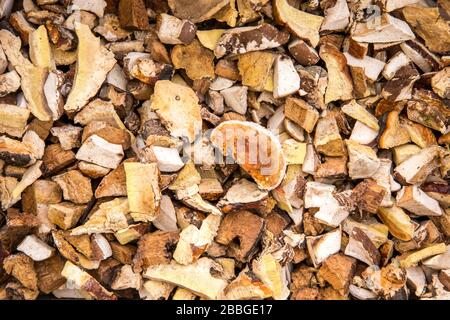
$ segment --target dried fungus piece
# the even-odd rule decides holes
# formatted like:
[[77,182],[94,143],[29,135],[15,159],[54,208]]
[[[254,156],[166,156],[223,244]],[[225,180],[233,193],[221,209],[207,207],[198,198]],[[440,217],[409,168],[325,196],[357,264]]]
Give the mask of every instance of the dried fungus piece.
[[276,189],[272,190],[272,195],[277,202],[277,206],[288,213],[293,220],[295,225],[298,225],[301,221],[301,216],[296,215],[301,209],[303,202],[299,195],[300,191],[304,188],[306,182],[300,173],[301,167],[298,165],[292,165],[288,166],[286,174],[282,182]]
[[93,298],[97,300],[117,300],[117,296],[113,293],[107,290],[94,278],[86,272],[81,269],[69,261],[67,261],[61,273],[67,280],[73,283],[77,288],[86,292]]
[[133,245],[122,245],[116,242],[109,242],[112,252],[112,257],[118,261],[123,264],[132,264],[132,261],[134,256],[136,252],[136,247]]
[[271,72],[272,67],[276,57],[273,53],[265,51],[255,51],[240,55],[239,54],[238,66],[239,72],[242,78],[242,84],[249,87],[253,90],[258,91],[263,91],[265,87]]
[[139,272],[148,267],[169,264],[172,258],[173,251],[179,238],[179,231],[171,232],[166,232],[156,231],[158,232],[148,233],[141,237],[138,243],[138,247],[135,255],[133,259],[133,269]]
[[158,187],[159,172],[156,164],[143,164],[130,162],[126,162],[124,166],[126,176],[127,192],[128,199],[131,215],[135,221],[151,222],[157,215],[157,209],[158,209],[161,197],[159,186]]
[[431,129],[428,128],[418,123],[412,122],[402,118],[402,123],[406,128],[409,134],[412,141],[421,148],[424,148],[432,145],[436,145],[437,143],[436,139]]
[[395,55],[391,57],[384,67],[382,74],[387,80],[391,80],[395,75],[399,69],[406,66],[411,62],[407,55],[406,56],[403,52],[399,51]]
[[304,208],[320,208],[314,215],[314,218],[320,222],[330,226],[336,227],[340,225],[342,221],[348,217],[350,208],[345,205],[341,204],[335,196],[336,194],[336,188],[335,186],[318,182],[307,182],[304,195]]
[[187,45],[176,45],[171,52],[171,59],[175,69],[185,69],[189,78],[193,80],[200,80],[206,78],[215,79],[213,59],[214,61],[214,55],[212,51],[203,47],[199,41],[195,40]]
[[28,188],[24,192],[22,198],[23,211],[28,212],[38,215],[40,205],[46,205],[55,204],[61,202],[62,198],[62,193],[59,187],[55,182],[42,179],[38,179]]
[[267,254],[262,254],[259,258],[254,260],[252,264],[252,268],[255,275],[259,277],[264,284],[271,290],[271,296],[276,300],[286,300],[290,293],[288,286],[288,282],[284,269],[278,260],[274,256],[273,254],[265,253]]
[[95,197],[100,198],[112,196],[126,196],[127,192],[126,187],[126,181],[124,167],[122,162],[116,169],[111,171],[106,175],[103,178],[98,186],[95,191]]
[[318,276],[322,278],[327,282],[331,284],[334,289],[339,291],[343,295],[348,294],[349,288],[354,274],[356,270],[356,260],[343,254],[338,253],[331,256],[323,262],[318,272]]
[[442,207],[442,208],[446,208],[450,207],[450,198],[449,185],[440,183],[430,182],[426,183],[421,186],[421,190],[423,191],[432,198],[438,201]]
[[416,40],[410,40],[400,44],[400,47],[404,53],[408,56],[408,58],[424,72],[429,72],[440,69],[443,66],[438,56],[429,51],[422,43]]
[[227,213],[242,210],[255,210],[264,214],[272,210],[275,202],[269,197],[269,193],[266,191],[259,190],[256,184],[245,179],[241,179],[231,186],[225,195],[217,204],[217,206],[222,212]]
[[122,225],[122,228],[113,228],[116,229],[121,229],[114,233],[114,236],[121,245],[125,245],[129,243],[133,242],[137,240],[145,234],[148,228],[148,224],[146,223],[138,223],[136,224],[132,224],[126,227]]
[[72,5],[76,7],[78,10],[82,10],[91,12],[97,15],[98,17],[102,18],[104,14],[105,9],[107,5],[107,2],[103,0],[90,0],[86,1],[80,0],[72,0]]
[[63,192],[64,199],[75,203],[81,204],[89,202],[92,198],[93,194],[90,179],[82,175],[79,171],[75,170],[71,170],[67,172],[54,177],[53,176],[53,180],[59,185]]
[[369,265],[379,265],[381,257],[379,252],[368,236],[360,229],[355,226],[349,236],[349,241],[344,251],[345,255],[353,257]]
[[42,161],[37,161],[34,165],[30,166],[23,174],[21,179],[10,192],[9,197],[6,202],[2,202],[2,206],[4,210],[11,207],[18,202],[21,198],[22,193],[26,188],[34,183],[38,179],[42,176],[42,172],[41,168],[42,164]]
[[51,113],[47,105],[44,93],[44,85],[47,75],[48,70],[43,67],[35,65],[22,55],[20,50],[21,46],[21,40],[5,29],[0,31],[0,40],[3,50],[9,61],[21,77],[21,88],[28,103],[28,107],[33,115],[42,121],[49,121],[51,118]]
[[402,11],[406,21],[420,37],[424,39],[427,47],[432,51],[438,53],[444,53],[450,51],[450,43],[449,39],[450,33],[450,28],[444,18],[441,16],[437,7],[423,8],[408,6],[402,9]]
[[181,19],[186,19],[196,23],[211,19],[217,13],[226,6],[230,2],[227,0],[202,0],[194,2],[187,0],[171,0],[167,2],[175,16]]
[[350,21],[350,12],[347,3],[347,1],[343,0],[337,0],[333,6],[328,6],[324,10],[325,18],[321,26],[320,31],[343,31],[348,25]]
[[323,234],[319,236],[312,236],[306,237],[307,248],[314,266],[316,267],[318,266],[329,257],[338,252],[339,252],[341,245],[341,231],[339,228],[332,231]]
[[376,152],[372,148],[357,143],[351,140],[346,140],[346,144],[349,157],[348,167],[349,171],[349,175],[352,179],[356,179],[371,178],[378,170],[380,166],[380,161],[377,156]]
[[[249,260],[254,253],[257,245],[262,236],[263,229],[265,224],[263,219],[252,213],[247,211],[237,211],[226,215],[223,219],[219,227],[215,241],[221,244],[228,246],[228,254],[240,261],[244,262]],[[236,243],[235,239],[239,239]]]
[[30,59],[33,64],[38,67],[46,68],[50,71],[52,71],[56,68],[49,42],[47,31],[45,26],[41,25],[41,26],[31,33],[29,37],[29,47]]
[[42,261],[47,259],[51,257],[54,253],[55,249],[51,247],[35,235],[29,235],[24,238],[24,240],[17,246],[17,250],[22,252],[28,256],[34,261]]
[[342,106],[342,111],[347,115],[351,117],[364,124],[373,130],[377,131],[380,129],[377,118],[368,111],[354,100],[350,101],[352,102],[346,104]]
[[303,164],[306,154],[306,144],[304,143],[298,142],[297,140],[293,139],[288,139],[283,142],[282,147],[283,152],[285,156],[287,165],[299,164]]
[[[178,265],[174,263],[169,265],[165,265],[150,267],[144,272],[144,277],[156,280],[168,282],[185,288],[199,295],[209,299],[218,299],[222,293],[228,282],[222,278],[211,274],[213,270],[219,273],[222,269],[220,265],[208,258],[205,257],[192,264],[187,266]],[[199,276],[194,279],[189,275],[196,274]]]
[[[221,36],[226,29],[212,29],[208,30],[197,30],[196,33],[197,38],[204,47],[214,51]],[[216,74],[220,76],[220,74],[216,72]],[[225,61],[227,60],[223,60],[221,61]]]
[[438,254],[432,257],[422,261],[422,265],[437,270],[449,269],[450,263],[450,259],[449,261],[450,255],[450,247],[447,245],[444,253]]
[[314,144],[316,151],[324,154],[328,156],[345,156],[345,150],[344,143],[340,134],[338,126],[336,120],[336,118],[328,114],[327,116],[320,118],[317,123],[315,130],[314,140]]
[[340,0],[70,0],[0,0],[0,205],[0,300],[73,299],[209,300],[213,299],[336,300],[434,300],[450,298],[450,205],[449,65],[449,1],[399,0],[352,1]]
[[431,146],[421,150],[420,152],[412,156],[407,159],[394,169],[394,172],[400,176],[404,181],[408,183],[415,184],[424,182],[426,178],[437,166],[437,159],[439,150],[437,146]]
[[103,36],[107,40],[113,42],[125,39],[132,33],[122,28],[121,28],[118,16],[111,14],[107,14],[100,18],[98,26],[96,26],[93,30]]
[[415,227],[409,216],[398,206],[395,205],[391,207],[381,207],[378,211],[378,215],[381,220],[389,229],[389,232],[395,237],[403,241],[408,241],[412,239]]
[[9,138],[5,136],[0,136],[0,159],[4,161],[7,164],[18,166],[28,166],[36,162],[36,158],[31,150],[28,146],[21,142],[14,139]]
[[277,99],[285,97],[296,92],[300,89],[300,77],[295,68],[292,59],[289,58],[282,55],[279,55],[275,61],[273,79],[273,95],[275,99]]
[[327,103],[338,100],[349,100],[353,98],[353,88],[352,79],[350,75],[345,56],[334,46],[329,44],[326,44],[321,46],[319,55],[326,63],[328,74],[328,84],[325,95],[325,103]]
[[127,214],[130,212],[127,199],[125,198],[115,198],[115,199],[100,204],[96,210],[92,213],[84,224],[72,229],[70,233],[74,236],[86,234],[99,233],[112,233],[128,227]]
[[35,29],[26,18],[24,12],[22,11],[17,11],[10,14],[8,21],[11,26],[19,35],[24,44],[28,44],[28,40],[30,35]]
[[384,197],[387,193],[386,189],[379,185],[372,179],[366,179],[357,185],[352,191],[352,196],[355,200],[359,209],[375,214],[376,214],[382,203]]
[[180,264],[187,265],[192,263],[198,259],[208,248],[212,243],[217,233],[221,219],[219,215],[211,214],[203,220],[200,228],[198,228],[194,225],[190,225],[184,228],[180,233],[178,243],[173,255],[173,259]]
[[53,241],[60,254],[65,258],[74,263],[88,270],[98,269],[100,261],[96,260],[92,260],[88,258],[77,250],[76,247],[69,242],[70,239],[68,234],[61,231],[53,231],[52,233]]
[[77,49],[77,65],[75,77],[72,89],[63,108],[68,112],[77,112],[83,108],[94,95],[98,92],[108,73],[113,67],[116,62],[113,54],[100,43],[100,39],[95,37],[87,25],[75,23],[75,29],[79,43]]
[[400,101],[411,98],[411,92],[414,85],[417,80],[419,80],[420,76],[417,70],[410,64],[409,64],[398,69],[393,78],[388,81],[384,86],[381,94],[384,99],[395,102]]
[[29,110],[12,105],[8,104],[0,104],[0,133],[6,133],[12,136],[17,137],[21,137],[25,131],[27,126],[27,121],[30,115]]
[[86,161],[104,167],[114,169],[119,165],[123,157],[123,150],[121,145],[115,144],[110,143],[104,139],[96,135],[93,135],[86,139],[79,149],[76,155],[76,159]]
[[261,299],[267,298],[271,296],[272,290],[266,285],[247,267],[241,271],[237,277],[225,288],[224,292],[226,299],[230,300]]
[[231,27],[235,27],[236,26],[239,12],[236,8],[236,2],[234,1],[230,1],[229,3],[218,12],[212,17],[218,21],[226,23],[227,25]]
[[378,43],[385,43],[410,40],[416,37],[406,22],[396,18],[384,12],[380,17],[373,17],[366,22],[357,23],[352,31],[352,39],[359,42]]
[[121,26],[127,29],[138,30],[146,30],[150,28],[149,22],[147,16],[145,4],[143,0],[120,0],[118,8],[120,22]]
[[444,98],[449,99],[450,97],[450,67],[446,67],[437,73],[432,77],[431,84],[434,92],[440,96],[442,98]]
[[151,149],[156,160],[158,164],[158,169],[162,172],[175,172],[180,170],[184,165],[180,156],[177,149],[173,148],[168,148],[156,146],[152,146]]
[[71,164],[76,161],[74,152],[70,150],[63,150],[60,144],[49,144],[45,149],[43,159],[43,171],[44,175],[48,176],[56,173],[60,171]]
[[49,221],[64,230],[72,229],[78,222],[85,210],[85,206],[81,205],[76,205],[70,202],[63,202],[59,203],[51,204],[48,209],[48,213],[47,213]]
[[188,20],[181,20],[173,16],[163,13],[158,17],[157,24],[158,32],[157,30],[158,37],[162,43],[167,44],[184,44],[186,45],[190,43],[194,40],[196,33],[196,27],[193,23]]
[[63,285],[67,280],[60,274],[63,269],[65,261],[60,255],[56,254],[48,259],[41,261],[35,263],[35,267],[38,278],[38,287],[42,292],[47,294],[57,289]]
[[364,281],[365,286],[377,295],[387,299],[407,299],[406,276],[406,271],[398,266],[398,263],[391,263],[380,270],[377,266],[373,266],[366,268],[361,275],[361,276]]
[[159,80],[164,79],[169,79],[173,72],[173,68],[171,65],[159,62],[151,59],[151,54],[138,52],[130,52],[123,58],[125,74],[131,79],[137,79],[142,82],[146,84],[153,85]]
[[220,91],[226,105],[236,112],[240,114],[245,114],[247,111],[248,103],[247,105],[248,99],[247,100],[248,92],[248,88],[245,86],[234,86]]
[[140,274],[134,273],[130,265],[123,265],[117,272],[111,285],[112,290],[117,290],[134,289],[139,290],[142,285],[142,279]]
[[441,216],[443,213],[438,201],[430,197],[424,192],[416,186],[404,186],[397,194],[397,205],[417,215],[434,216]]
[[296,39],[290,43],[288,47],[289,51],[294,58],[297,62],[304,66],[308,66],[316,64],[320,59],[319,55],[315,49],[309,45],[304,41],[300,39]]
[[413,101],[409,101],[407,104],[407,114],[409,119],[413,121],[423,125],[429,128],[439,131],[444,134],[446,131],[446,111],[440,108],[437,104],[432,103],[437,101],[431,98],[430,100],[420,101],[417,100]]
[[[160,281],[152,280],[146,280],[143,284],[139,291],[139,295],[141,299],[146,300],[167,300],[169,297],[172,291],[174,291],[175,286],[169,283]],[[172,297],[173,301],[175,299]]]
[[240,80],[240,76],[239,71],[237,65],[234,61],[226,59],[220,59],[217,63],[215,67],[215,73],[220,77],[221,77],[234,81]]
[[405,253],[398,257],[401,267],[405,268],[409,267],[414,266],[424,259],[446,252],[446,247],[445,243],[437,243],[439,244],[434,244],[422,249],[412,252]]
[[344,51],[344,55],[347,61],[347,66],[355,68],[355,67],[364,69],[364,74],[370,82],[375,82],[378,78],[380,74],[385,66],[384,62],[369,56],[365,56],[361,59],[356,58],[350,54]]
[[221,149],[227,156],[231,156],[255,181],[261,189],[272,190],[280,184],[286,168],[286,161],[277,138],[271,134],[268,130],[259,125],[248,122],[232,120],[223,122],[212,131],[210,139],[212,143]]
[[233,54],[243,54],[247,52],[263,50],[274,48],[283,45],[289,41],[289,35],[287,32],[281,31],[269,24],[265,23],[254,27],[242,27],[230,29],[224,32],[221,36],[214,51],[217,58],[220,58],[226,55]]
[[202,121],[198,99],[193,90],[185,86],[166,80],[156,82],[154,94],[152,98],[151,107],[159,116],[162,122],[171,133],[172,136],[179,137],[185,137],[191,142],[193,141],[200,130]]
[[0,97],[3,97],[11,93],[13,93],[17,91],[20,87],[21,83],[21,79],[19,75],[16,71],[11,71],[0,75]]
[[19,252],[18,254],[10,255],[4,259],[3,263],[3,267],[6,273],[11,275],[19,281],[24,287],[32,290],[36,290],[37,286],[38,280],[36,272],[34,268],[33,260],[24,254]]
[[399,113],[396,111],[392,111],[387,115],[386,126],[380,138],[379,143],[380,148],[388,149],[405,144],[410,142],[410,136],[406,128],[401,125],[399,118]]
[[291,6],[287,0],[275,0],[273,4],[274,14],[278,22],[288,27],[290,31],[302,40],[307,40],[315,48],[319,42],[319,31],[323,21],[324,21],[323,17],[307,13]]
[[106,237],[101,234],[93,234],[90,239],[92,251],[92,256],[96,259],[100,260],[101,261],[106,259],[112,256],[112,250],[108,240],[107,241]]

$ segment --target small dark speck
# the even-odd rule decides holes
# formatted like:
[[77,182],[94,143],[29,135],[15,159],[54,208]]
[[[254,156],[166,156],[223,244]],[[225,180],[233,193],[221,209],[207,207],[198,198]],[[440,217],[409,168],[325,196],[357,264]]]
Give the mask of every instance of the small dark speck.
[[175,96],[175,98],[178,102],[180,99],[180,98],[177,94],[177,96]]

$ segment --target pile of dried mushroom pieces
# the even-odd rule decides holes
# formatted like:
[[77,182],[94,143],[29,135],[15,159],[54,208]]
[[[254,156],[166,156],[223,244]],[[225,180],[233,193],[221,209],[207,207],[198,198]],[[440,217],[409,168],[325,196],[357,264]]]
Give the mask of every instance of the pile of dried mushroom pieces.
[[196,0],[0,0],[0,299],[35,299],[42,297],[98,299],[450,299],[450,148],[450,3],[445,0]]

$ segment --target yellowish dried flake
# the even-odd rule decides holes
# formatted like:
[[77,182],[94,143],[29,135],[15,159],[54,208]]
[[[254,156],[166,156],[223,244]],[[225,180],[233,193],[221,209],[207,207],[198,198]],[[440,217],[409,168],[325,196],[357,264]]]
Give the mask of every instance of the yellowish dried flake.
[[131,215],[135,221],[149,222],[155,219],[159,212],[158,211],[161,196],[158,184],[159,176],[159,171],[156,163],[145,164],[133,162],[128,162],[124,164],[126,177],[127,191],[129,206]]

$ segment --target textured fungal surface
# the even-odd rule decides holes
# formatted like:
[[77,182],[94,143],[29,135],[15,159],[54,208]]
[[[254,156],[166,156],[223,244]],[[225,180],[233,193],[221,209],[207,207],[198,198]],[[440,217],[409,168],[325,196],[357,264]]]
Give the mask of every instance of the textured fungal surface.
[[78,299],[97,300],[450,300],[450,4],[446,0],[0,0],[0,300]]

